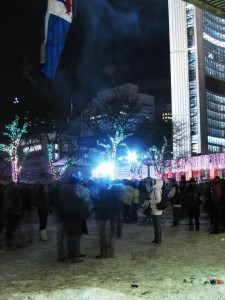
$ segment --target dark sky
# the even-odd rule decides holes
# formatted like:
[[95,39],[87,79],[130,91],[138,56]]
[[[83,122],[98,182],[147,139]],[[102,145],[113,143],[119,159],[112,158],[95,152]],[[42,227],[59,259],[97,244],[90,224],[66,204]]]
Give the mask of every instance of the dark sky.
[[[128,82],[138,84],[140,92],[143,92],[164,97],[169,101],[170,97],[169,43],[168,18],[168,11],[167,0],[77,0],[77,14],[72,23],[54,83],[54,86],[63,90],[65,101],[70,101],[71,97],[76,105],[83,107],[87,106],[98,91]],[[39,62],[44,12],[43,7],[43,0],[20,0],[6,1],[0,0],[0,20],[1,24],[0,37],[1,42],[0,53],[0,76],[1,84],[0,101],[9,101],[13,95],[27,98],[27,94],[32,95],[32,88],[37,92],[48,80],[41,72],[41,66]]]

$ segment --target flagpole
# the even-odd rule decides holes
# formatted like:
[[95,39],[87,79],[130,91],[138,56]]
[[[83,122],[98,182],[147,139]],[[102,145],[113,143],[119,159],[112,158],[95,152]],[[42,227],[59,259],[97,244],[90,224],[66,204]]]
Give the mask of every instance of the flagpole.
[[77,0],[75,0],[74,11],[74,17],[76,17],[77,11]]

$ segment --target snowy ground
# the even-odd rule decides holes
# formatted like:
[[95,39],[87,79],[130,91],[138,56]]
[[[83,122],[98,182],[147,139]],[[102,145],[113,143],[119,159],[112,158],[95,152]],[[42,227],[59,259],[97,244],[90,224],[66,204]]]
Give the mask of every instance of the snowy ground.
[[[163,230],[163,240],[161,245],[152,244],[153,234],[153,229],[151,225],[146,226],[135,224],[124,224],[123,229],[123,237],[116,242],[116,258],[96,261],[95,256],[99,253],[97,224],[92,220],[88,221],[89,235],[82,237],[82,252],[86,254],[85,262],[78,264],[62,263],[56,262],[56,226],[53,214],[50,221],[48,229],[51,240],[44,242],[38,242],[38,224],[34,225],[34,242],[21,249],[0,253],[0,300],[23,300],[27,299],[38,300],[48,299],[55,300],[61,299],[98,300],[113,300],[152,299],[156,300],[169,299],[183,299],[225,300],[225,284],[214,286],[204,282],[214,278],[225,280],[225,233],[214,235],[209,234],[207,220],[202,218],[199,232],[188,230],[187,220],[184,219],[178,229],[169,227],[171,220],[167,219],[167,224],[162,224]],[[132,283],[139,287],[131,287]],[[135,255],[135,260],[130,259]]]

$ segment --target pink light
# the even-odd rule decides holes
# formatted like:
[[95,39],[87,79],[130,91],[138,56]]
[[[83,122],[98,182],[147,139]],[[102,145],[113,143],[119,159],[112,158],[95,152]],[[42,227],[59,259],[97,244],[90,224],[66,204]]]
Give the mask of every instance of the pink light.
[[225,153],[214,153],[216,154],[204,155],[188,158],[183,158],[176,160],[172,160],[167,164],[170,165],[170,170],[166,172],[168,177],[172,177],[172,173],[178,174],[177,175],[179,179],[180,174],[185,173],[186,173],[186,178],[189,179],[192,177],[192,172],[195,177],[200,177],[200,175],[201,171],[206,170],[210,177],[210,179],[212,179],[219,174],[218,170],[222,170],[225,169]]

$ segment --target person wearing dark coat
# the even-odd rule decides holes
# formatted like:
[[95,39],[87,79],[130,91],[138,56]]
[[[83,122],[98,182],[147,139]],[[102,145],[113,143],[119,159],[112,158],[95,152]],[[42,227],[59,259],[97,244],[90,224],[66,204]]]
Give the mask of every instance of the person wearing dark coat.
[[51,202],[54,208],[54,212],[56,217],[57,228],[57,232],[56,236],[57,240],[57,260],[60,261],[64,261],[66,258],[66,240],[65,236],[66,236],[65,230],[63,222],[63,214],[62,210],[60,206],[60,200],[61,192],[66,183],[62,181],[56,184],[54,189],[54,193],[52,193],[52,200]]
[[20,188],[21,197],[22,201],[22,218],[26,217],[30,218],[31,216],[31,211],[33,207],[32,199],[32,195],[31,191],[29,187],[22,184]]
[[67,243],[67,254],[65,250],[65,256],[58,257],[58,260],[65,260],[68,258],[70,262],[77,263],[85,261],[81,258],[80,247],[80,242],[82,233],[83,223],[84,203],[82,198],[79,192],[79,180],[73,177],[69,179],[69,183],[63,186],[60,190],[59,194],[57,207],[59,211],[63,225],[66,237]]
[[174,227],[179,226],[180,216],[181,205],[180,194],[180,190],[178,189],[178,185],[175,179],[176,178],[172,178],[171,184],[172,182],[172,184],[167,196],[170,199],[173,211],[173,222],[172,227]]
[[[122,215],[123,205],[122,200],[123,190],[123,186],[120,184],[113,184],[109,190],[109,216],[111,231],[111,235],[114,239],[116,238],[120,238],[122,235]],[[113,252],[114,254],[114,249]]]
[[114,242],[116,238],[120,238],[122,234],[122,199],[123,187],[118,184],[114,184],[110,187],[103,185],[101,186],[99,192],[99,197],[97,219],[99,224],[100,246],[100,254],[95,257],[98,259],[102,259],[111,258],[115,256],[115,251]]
[[221,219],[223,207],[222,196],[223,190],[220,178],[217,175],[214,179],[211,190],[211,206],[212,218],[214,227],[212,231],[209,232],[212,234],[218,234],[220,233],[220,229]]
[[186,194],[187,182],[185,176],[186,175],[181,175],[181,179],[179,183],[180,196],[181,200],[181,211],[183,215],[185,214],[186,216],[187,211]]
[[9,249],[10,247],[14,248],[21,247],[23,243],[22,238],[22,236],[20,226],[21,217],[22,209],[22,203],[19,191],[17,187],[14,182],[8,182],[4,191],[3,198],[3,213],[6,220],[6,234],[7,242]]
[[3,206],[3,201],[4,187],[1,183],[0,186],[0,234],[2,234],[4,229],[4,221]]
[[48,215],[52,213],[50,202],[48,194],[47,187],[43,184],[42,183],[39,187],[39,188],[37,196],[37,204],[39,220],[39,225],[40,241],[46,241],[48,240],[47,233],[47,225]]
[[212,192],[211,194],[212,190],[213,182],[206,182],[206,191],[205,196],[206,200],[205,205],[207,211],[209,215],[210,226],[209,231],[210,232],[212,232],[214,229],[214,224],[213,211],[212,196]]
[[195,228],[198,232],[199,228],[199,217],[200,213],[199,209],[200,199],[200,191],[198,187],[194,178],[191,178],[187,187],[186,192],[186,200],[188,212],[189,222],[189,229],[192,230],[194,229],[193,219],[195,219]]
[[222,187],[222,200],[221,198],[222,206],[221,222],[221,224],[222,230],[225,231],[225,179],[220,179],[220,180]]

